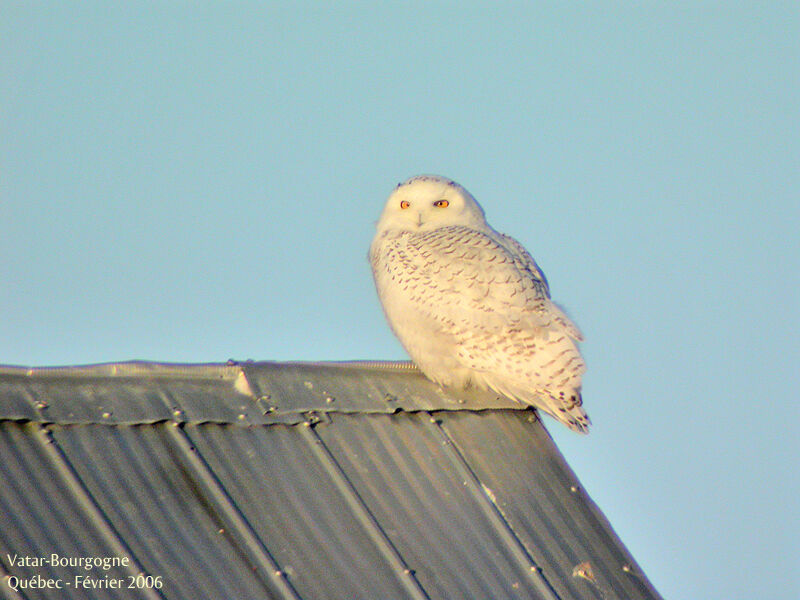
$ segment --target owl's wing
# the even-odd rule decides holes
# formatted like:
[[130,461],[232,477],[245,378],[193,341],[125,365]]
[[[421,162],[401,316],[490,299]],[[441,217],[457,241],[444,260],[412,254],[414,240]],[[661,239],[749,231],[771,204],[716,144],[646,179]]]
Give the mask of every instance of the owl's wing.
[[[542,281],[548,298],[550,298],[549,286],[544,274],[528,251],[516,240],[510,236],[504,234],[500,234],[504,246],[508,248],[519,262],[522,268],[530,272],[533,277]],[[554,319],[563,329],[569,336],[579,341],[584,341],[583,335],[577,326],[567,317],[562,308],[557,305],[551,300],[549,304],[549,309]]]
[[499,328],[517,324],[521,327],[542,330],[559,329],[580,340],[579,331],[550,299],[546,280],[533,259],[513,238],[502,236],[502,243],[485,233],[462,226],[450,226],[427,232],[404,235],[387,242],[381,261],[393,280],[413,292],[407,296],[417,309],[458,332],[469,335],[467,324]]
[[529,271],[532,277],[542,282],[547,296],[550,297],[549,286],[545,276],[543,272],[530,254],[517,240],[510,236],[503,234],[498,234],[504,247],[513,255],[523,269]]

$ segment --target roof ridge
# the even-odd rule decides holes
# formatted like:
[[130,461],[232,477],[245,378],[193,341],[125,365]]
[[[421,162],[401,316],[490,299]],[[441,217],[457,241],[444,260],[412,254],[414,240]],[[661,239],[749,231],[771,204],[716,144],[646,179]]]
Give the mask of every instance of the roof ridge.
[[256,361],[252,360],[240,361],[230,359],[223,363],[186,363],[139,360],[119,361],[73,365],[33,366],[0,364],[0,376],[94,376],[128,376],[149,375],[154,376],[185,375],[190,372],[217,371],[236,371],[246,365],[276,365],[339,368],[363,368],[367,369],[417,372],[418,368],[410,361],[368,360],[326,361]]
[[167,421],[198,423],[210,422],[249,425],[304,422],[328,413],[383,413],[449,410],[524,409],[528,407],[488,391],[444,389],[426,378],[408,361],[288,362],[239,362],[190,364],[131,361],[72,367],[0,367],[0,420],[27,421],[62,424],[140,424]]

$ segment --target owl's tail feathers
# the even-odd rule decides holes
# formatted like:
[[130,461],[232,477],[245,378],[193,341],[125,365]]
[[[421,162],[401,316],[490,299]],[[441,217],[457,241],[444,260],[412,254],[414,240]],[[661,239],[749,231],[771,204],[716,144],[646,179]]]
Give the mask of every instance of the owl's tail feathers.
[[566,425],[572,430],[584,434],[588,434],[591,421],[588,415],[582,407],[582,397],[580,391],[574,390],[565,394],[563,391],[556,395],[549,393],[548,395],[551,402],[546,402],[542,409],[549,414]]
[[561,390],[533,389],[512,385],[498,385],[494,382],[490,382],[489,386],[498,392],[515,400],[532,406],[545,412],[574,431],[584,434],[588,434],[591,421],[588,415],[582,407],[582,397],[579,389],[568,388]]

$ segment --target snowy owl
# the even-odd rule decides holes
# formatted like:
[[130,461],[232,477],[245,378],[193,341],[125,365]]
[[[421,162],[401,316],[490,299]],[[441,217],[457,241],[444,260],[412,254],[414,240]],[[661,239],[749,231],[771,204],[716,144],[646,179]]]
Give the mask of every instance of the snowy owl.
[[583,340],[580,331],[551,299],[547,280],[532,257],[515,239],[494,230],[486,221],[483,210],[471,194],[459,184],[442,176],[422,175],[403,181],[391,194],[379,220],[369,254],[377,291],[389,324],[416,365],[430,379],[443,386],[485,388],[543,410],[575,431],[587,433],[590,420],[581,405],[581,377],[586,368],[576,343]]

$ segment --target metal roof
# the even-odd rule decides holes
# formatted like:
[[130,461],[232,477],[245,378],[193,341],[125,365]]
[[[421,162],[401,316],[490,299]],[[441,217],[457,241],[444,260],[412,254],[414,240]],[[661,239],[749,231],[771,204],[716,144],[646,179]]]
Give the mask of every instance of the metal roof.
[[[0,576],[5,578],[0,593],[12,598],[112,598],[443,599],[632,599],[660,597],[580,485],[533,410],[487,392],[443,390],[423,377],[410,363],[268,363],[169,365],[139,362],[63,368],[0,367]],[[74,563],[80,557],[128,558],[106,570]],[[64,589],[30,589],[25,582],[36,577],[62,582]],[[122,581],[122,589],[108,589],[109,580]],[[130,582],[151,587],[127,589]]]

